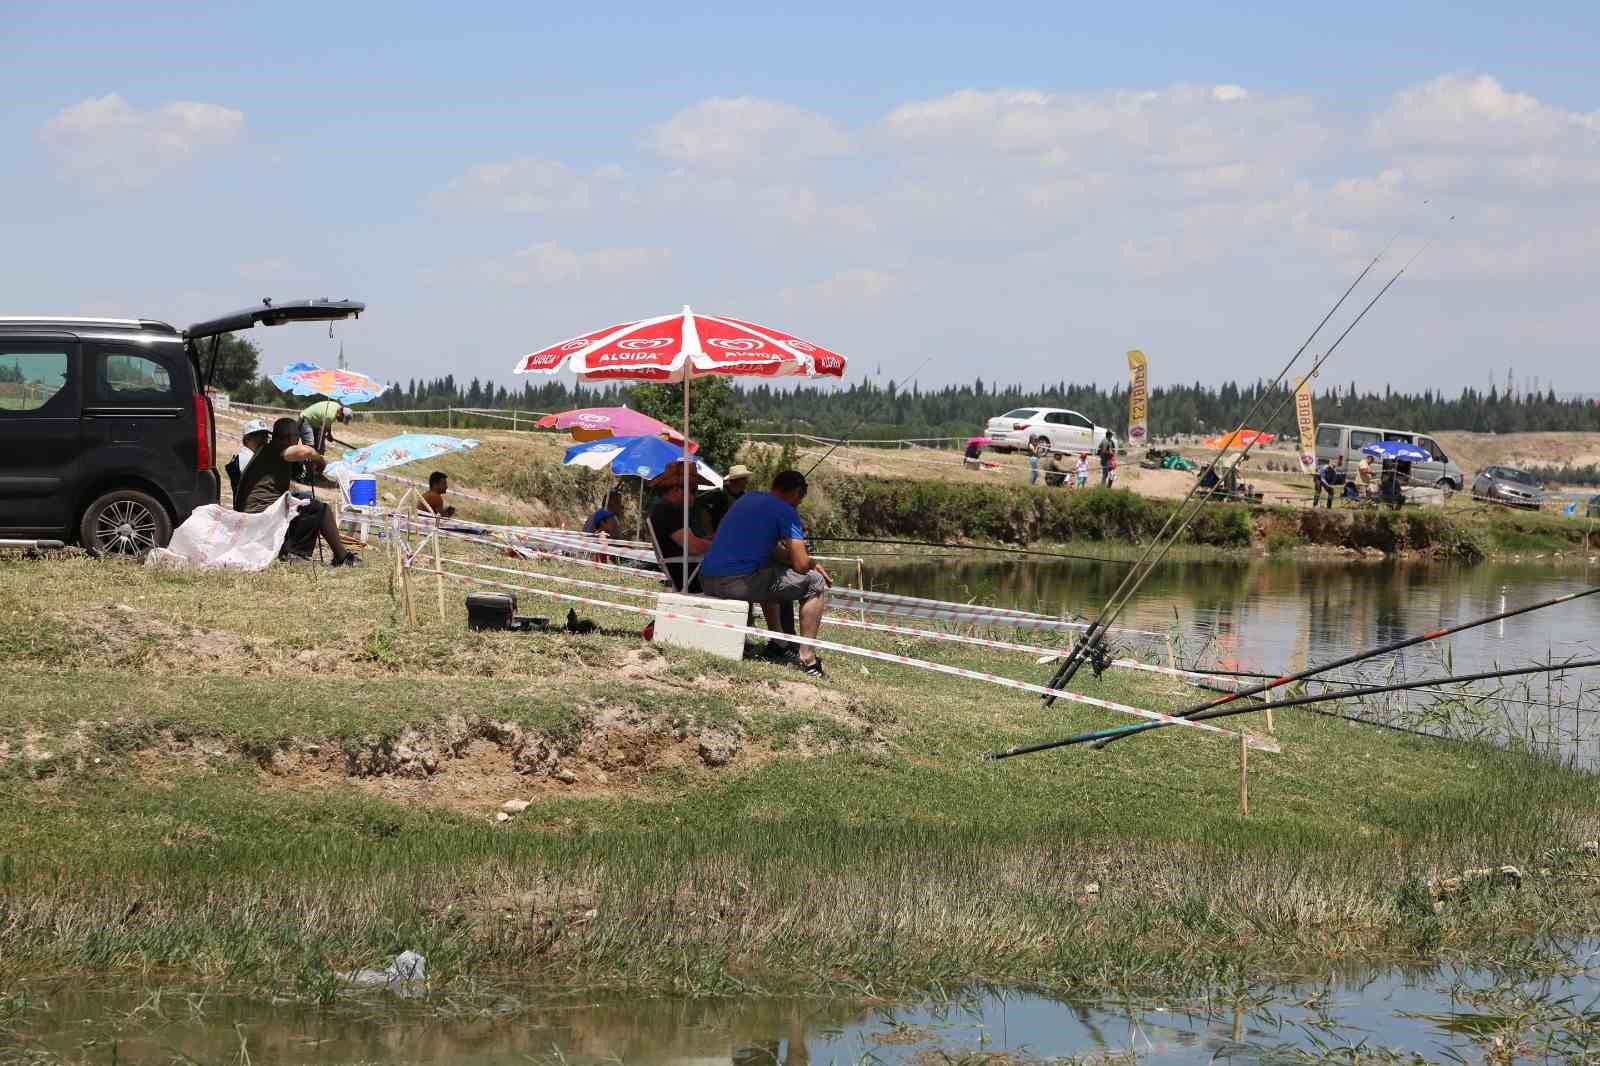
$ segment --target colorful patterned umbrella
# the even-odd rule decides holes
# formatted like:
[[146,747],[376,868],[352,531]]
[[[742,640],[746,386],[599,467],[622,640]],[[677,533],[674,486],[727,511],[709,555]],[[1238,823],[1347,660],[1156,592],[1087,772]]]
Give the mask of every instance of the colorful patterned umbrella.
[[[682,433],[662,422],[625,406],[577,409],[544,416],[536,423],[540,428],[567,429],[575,440],[586,442],[611,437],[656,436],[677,444],[682,444]],[[690,453],[697,452],[698,445],[690,441]]]
[[359,474],[366,474],[431,458],[448,453],[477,447],[479,442],[475,439],[423,433],[406,433],[385,439],[347,453],[338,460],[328,465],[325,472],[328,476],[342,481]]
[[322,395],[345,405],[364,403],[378,398],[391,387],[364,374],[347,369],[325,368],[310,363],[298,362],[287,365],[280,373],[271,376],[272,383],[283,392],[301,396]]

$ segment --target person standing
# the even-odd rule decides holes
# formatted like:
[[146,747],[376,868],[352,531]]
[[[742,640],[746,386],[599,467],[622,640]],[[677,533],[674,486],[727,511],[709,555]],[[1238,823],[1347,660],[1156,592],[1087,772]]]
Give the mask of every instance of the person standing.
[[1036,452],[1030,451],[1028,459],[1030,471],[1029,485],[1037,485],[1039,474],[1039,460]]
[[1085,452],[1080,455],[1074,471],[1077,488],[1087,488],[1089,473],[1089,453]]
[[1112,464],[1112,458],[1115,453],[1115,442],[1112,434],[1108,429],[1100,443],[1098,450],[1102,476],[1102,487],[1107,487],[1110,483]]
[[1314,484],[1313,510],[1317,507],[1321,495],[1326,494],[1326,509],[1332,509],[1336,488],[1345,481],[1343,456],[1341,455],[1319,466]]

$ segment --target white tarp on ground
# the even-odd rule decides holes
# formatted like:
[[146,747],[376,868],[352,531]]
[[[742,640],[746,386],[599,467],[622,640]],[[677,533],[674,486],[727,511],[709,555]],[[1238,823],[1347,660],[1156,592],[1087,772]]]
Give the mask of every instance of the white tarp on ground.
[[146,557],[146,565],[258,571],[264,569],[277,559],[293,514],[290,497],[286,494],[260,514],[249,514],[214,505],[199,506],[174,533],[168,548],[154,548]]

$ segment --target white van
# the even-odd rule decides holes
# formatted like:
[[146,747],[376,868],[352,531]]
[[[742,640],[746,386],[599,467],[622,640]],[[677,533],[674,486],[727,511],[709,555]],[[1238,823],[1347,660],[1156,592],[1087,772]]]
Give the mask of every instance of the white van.
[[1412,464],[1411,477],[1415,483],[1428,484],[1451,491],[1460,491],[1464,484],[1464,474],[1433,438],[1419,433],[1365,426],[1323,423],[1316,428],[1316,459],[1319,465],[1340,455],[1344,455],[1347,472],[1363,459],[1362,448],[1377,441],[1401,441],[1421,448],[1432,456],[1432,460]]

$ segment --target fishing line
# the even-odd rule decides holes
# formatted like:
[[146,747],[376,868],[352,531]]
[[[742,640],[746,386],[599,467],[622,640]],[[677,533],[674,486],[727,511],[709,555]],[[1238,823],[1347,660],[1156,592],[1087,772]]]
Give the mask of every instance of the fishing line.
[[1122,565],[1134,565],[1132,560],[1071,553],[1056,552],[1001,546],[986,546],[961,543],[852,537],[810,537],[811,541],[819,543],[863,543],[883,545],[930,547],[980,552],[993,552]]
[[[1173,716],[1188,721],[1198,722],[1244,714],[1259,713],[1270,708],[1275,711],[1346,699],[1452,683],[1464,683],[1541,673],[1590,668],[1600,666],[1600,658],[1503,670],[1489,671],[1466,675],[1436,677],[1313,695],[1239,707],[1219,707],[1210,711]],[[1070,737],[1012,749],[991,755],[990,759],[1001,759],[1065,746],[1089,743],[1098,748],[1117,731],[1111,730],[1097,730]],[[1477,697],[1471,693],[1459,693],[1458,698],[1469,700]]]
[[[1312,678],[1322,673],[1509,618],[1580,599],[1600,593],[1600,585],[1442,628],[1428,631],[1379,647],[1363,651],[1289,675],[1283,676],[1218,697],[1172,716],[1182,719],[1206,713],[1230,703],[1258,695],[1294,682]],[[991,754],[990,758],[1000,758],[1062,746],[1057,741]],[[1097,746],[1102,747],[1116,739],[1142,730],[1137,726],[1129,730],[1107,730],[1095,739]]]
[[[831,445],[828,449],[803,475],[807,477],[829,458],[834,451],[846,442],[853,433],[857,432],[871,415],[871,410],[865,413],[861,417],[851,429]],[[892,383],[891,391],[897,394],[907,381],[911,380],[934,358],[930,354],[921,364],[897,383]]]
[[[1161,558],[1198,513],[1198,507],[1186,516],[1169,539],[1165,539],[1173,524],[1195,500],[1200,487],[1198,481],[1168,517],[1144,553],[1111,596],[1097,617],[1057,670],[1048,687],[1058,689],[1068,684],[1117,616]],[[1364,268],[1341,295],[1275,377],[1270,387],[1259,395],[1240,424],[1241,428],[1249,423],[1266,399],[1271,388],[1276,388],[1338,310],[1388,251],[1396,238],[1391,237],[1390,241]],[[1223,446],[1208,466],[1212,468],[1228,452],[1231,441],[1225,437]],[[1389,287],[1385,286],[1356,320],[1357,323]],[[1053,698],[1045,697],[1045,706],[1052,706]],[[1241,455],[1241,461],[1250,452],[1248,445]],[[1322,363],[1318,362],[1312,369],[1313,376]],[[1330,347],[1323,360],[1333,351]]]

